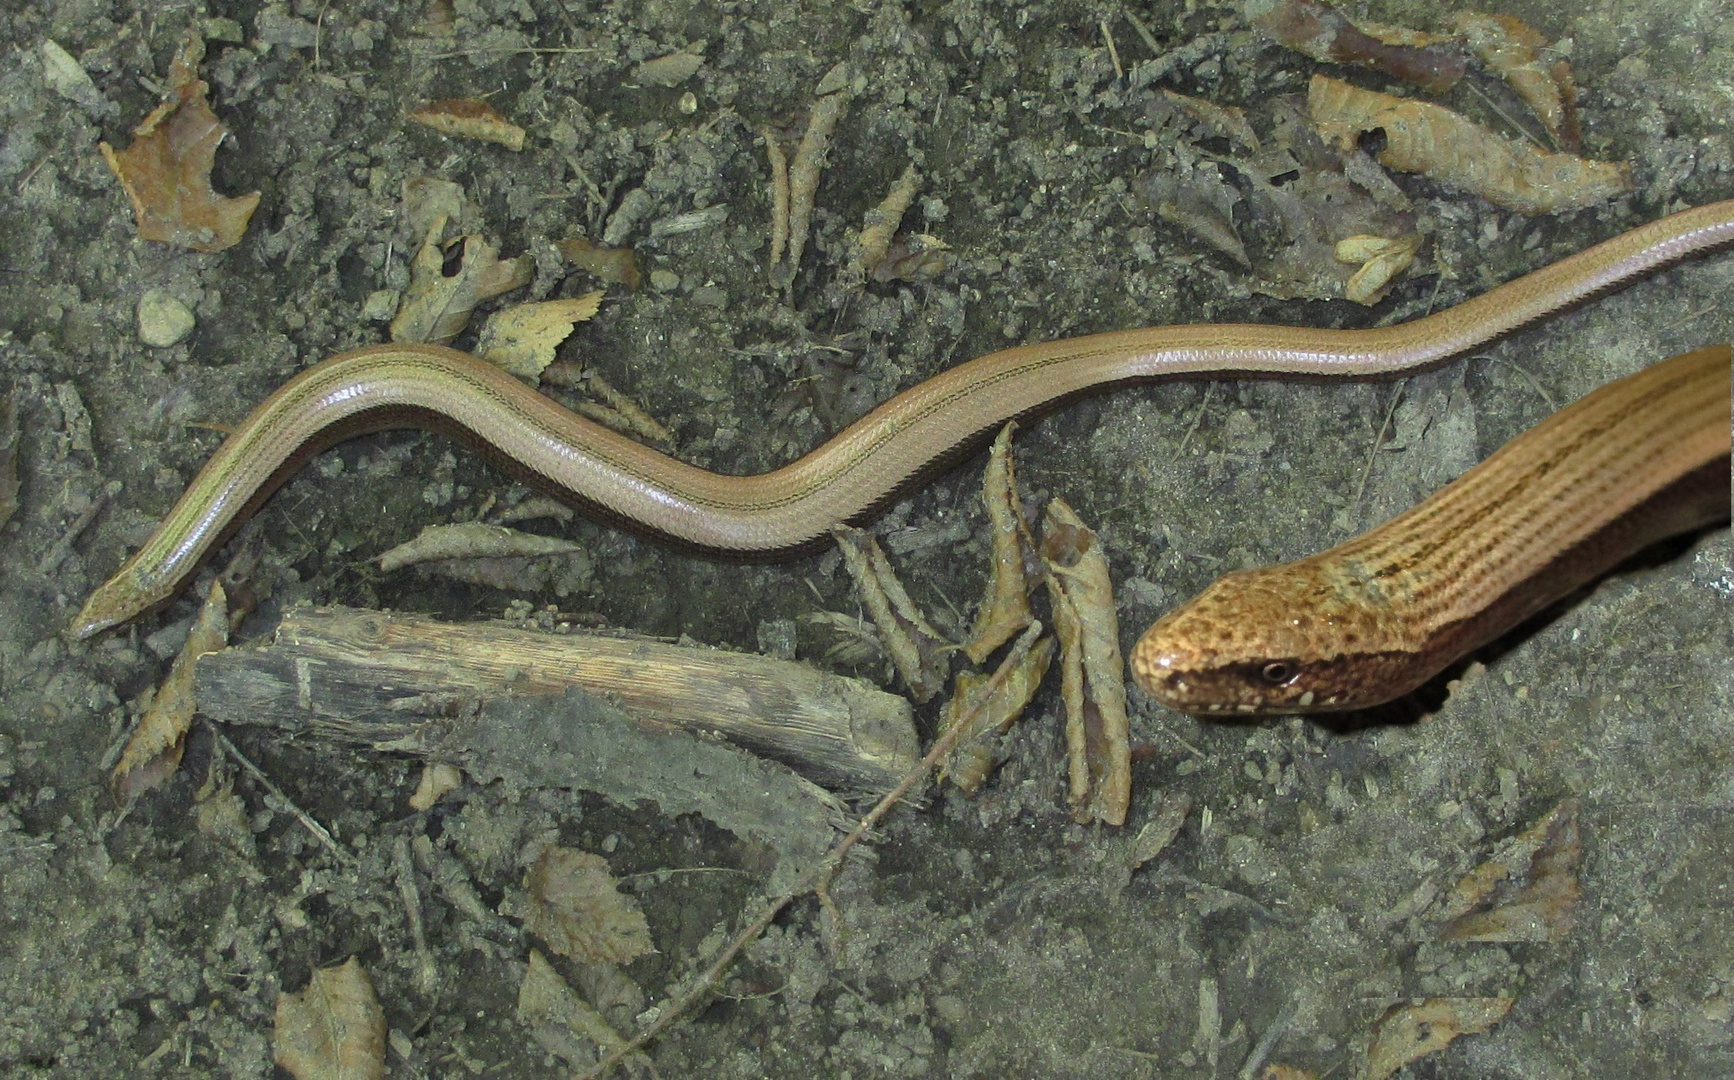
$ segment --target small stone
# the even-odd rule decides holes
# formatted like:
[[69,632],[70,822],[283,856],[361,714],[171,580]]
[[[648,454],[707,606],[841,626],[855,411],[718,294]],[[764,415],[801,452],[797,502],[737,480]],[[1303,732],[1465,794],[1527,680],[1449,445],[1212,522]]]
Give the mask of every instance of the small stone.
[[671,292],[680,286],[680,276],[668,270],[657,269],[650,274],[650,283],[652,288],[660,292]]
[[377,290],[369,294],[364,302],[362,314],[365,319],[376,322],[389,322],[396,314],[400,299],[399,290],[389,288]]
[[161,348],[172,346],[184,340],[194,329],[196,321],[192,311],[182,302],[163,290],[153,289],[145,292],[139,302],[137,312],[139,338],[145,345]]

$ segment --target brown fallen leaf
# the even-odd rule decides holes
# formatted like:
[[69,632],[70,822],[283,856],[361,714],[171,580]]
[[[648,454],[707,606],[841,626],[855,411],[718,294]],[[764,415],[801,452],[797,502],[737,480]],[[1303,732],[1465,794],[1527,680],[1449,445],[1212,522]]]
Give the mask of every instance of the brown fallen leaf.
[[913,697],[920,704],[932,699],[944,686],[950,670],[950,644],[928,622],[901,585],[878,543],[864,531],[842,525],[832,528],[846,568],[892,662]]
[[1561,802],[1531,828],[1501,847],[1495,855],[1462,878],[1440,904],[1444,922],[1437,934],[1442,941],[1557,941],[1563,939],[1572,927],[1572,912],[1582,892],[1575,874],[1583,856],[1578,819],[1579,803],[1570,799]]
[[116,151],[106,142],[99,142],[99,151],[120,182],[133,207],[138,235],[143,239],[169,243],[207,253],[222,251],[239,242],[260,200],[258,191],[234,199],[216,194],[209,181],[217,148],[229,131],[207,103],[208,85],[192,75],[203,54],[203,43],[190,36],[171,72],[172,97],[155,108],[133,131],[133,141],[126,149]]
[[1432,998],[1416,1004],[1394,1006],[1376,1023],[1363,1074],[1364,1080],[1386,1080],[1404,1065],[1441,1050],[1462,1035],[1484,1032],[1504,1018],[1516,999],[1507,997],[1466,997],[1462,998]]
[[[575,1068],[595,1064],[594,1048],[611,1053],[626,1042],[600,1012],[579,996],[564,980],[539,950],[532,948],[517,999],[517,1019],[529,1028],[532,1036],[543,1049],[564,1059]],[[636,1055],[628,1061],[640,1069],[649,1062],[641,1055]]]
[[369,978],[357,959],[353,957],[340,966],[315,970],[306,989],[299,993],[285,993],[278,998],[273,1035],[274,1062],[299,1080],[380,1080],[384,1075],[386,1020]]
[[110,776],[111,790],[123,805],[161,784],[176,771],[181,760],[186,732],[190,729],[196,709],[194,690],[195,666],[199,657],[226,647],[229,628],[227,601],[221,581],[214,584],[186,641],[137,728],[133,732]]
[[[395,342],[448,342],[462,332],[477,303],[529,281],[531,270],[522,259],[499,261],[497,250],[479,236],[465,235],[447,245],[440,242],[445,223],[443,218],[435,221],[411,265],[411,281],[390,324],[390,337]],[[455,271],[447,275],[448,247],[462,245]]]
[[1033,554],[1015,478],[1015,467],[1011,451],[1015,422],[1004,425],[993,444],[983,478],[983,499],[992,530],[992,558],[989,583],[968,642],[962,648],[972,662],[981,665],[989,655],[1029,625],[1032,618],[1028,597],[1031,585],[1026,556]]
[[1023,659],[999,683],[996,690],[984,700],[983,693],[998,675],[960,672],[954,682],[953,695],[942,711],[937,734],[944,735],[974,711],[971,732],[961,736],[956,748],[940,769],[940,780],[948,779],[966,795],[974,795],[1004,758],[1000,748],[986,740],[990,734],[1003,734],[1017,721],[1042,682],[1053,658],[1056,639],[1046,636],[1024,654]]
[[852,244],[848,261],[840,275],[840,282],[847,288],[860,288],[868,277],[876,273],[886,259],[891,243],[904,215],[919,189],[921,178],[914,164],[910,162],[880,204],[866,214],[862,228]]
[[487,102],[475,99],[447,99],[423,106],[409,113],[407,119],[445,134],[495,143],[520,152],[525,145],[526,131],[509,120]]
[[673,87],[689,78],[698,71],[704,61],[702,50],[705,46],[701,43],[695,47],[640,63],[633,69],[632,79],[636,84]]
[[953,265],[950,244],[931,234],[906,232],[894,237],[883,259],[871,274],[873,280],[880,283],[895,281],[925,281],[935,279]]
[[1129,722],[1116,612],[1106,557],[1097,538],[1062,499],[1054,499],[1046,510],[1041,547],[1056,631],[1060,639],[1062,683],[1067,719],[1069,798],[1073,820],[1082,823],[1102,822],[1119,827],[1125,820],[1131,795]]
[[631,248],[601,248],[584,237],[571,237],[558,242],[557,246],[564,258],[578,268],[587,272],[607,283],[622,285],[629,290],[636,291],[641,283],[641,274]]
[[599,311],[604,292],[596,291],[579,297],[522,304],[495,312],[489,317],[479,335],[474,352],[514,375],[534,384],[555,357],[555,350],[572,332],[576,323],[589,320]]
[[1562,59],[1547,64],[1539,53],[1548,46],[1543,34],[1514,16],[1459,12],[1456,18],[1456,30],[1489,68],[1500,74],[1538,118],[1561,149],[1576,153],[1581,143],[1575,108],[1575,86],[1569,63]]
[[590,963],[624,964],[639,956],[654,952],[645,917],[635,901],[618,891],[616,880],[609,874],[606,860],[594,854],[549,844],[526,875],[525,886],[529,898],[524,928],[544,941],[554,952]]
[[420,563],[464,559],[530,557],[561,554],[583,550],[582,545],[562,538],[544,536],[477,522],[425,526],[417,538],[388,550],[376,558],[382,572],[390,572]]
[[1466,69],[1462,56],[1448,44],[1448,39],[1418,31],[1351,20],[1322,0],[1249,0],[1244,9],[1251,23],[1280,43],[1321,61],[1351,63],[1372,67],[1437,94],[1445,93],[1461,79]]
[[446,794],[462,786],[463,773],[457,766],[443,762],[429,762],[424,765],[416,791],[408,799],[409,806],[414,810],[423,811],[430,809]]
[[1179,833],[1193,805],[1191,797],[1182,792],[1171,792],[1165,796],[1157,813],[1137,834],[1126,854],[1126,865],[1135,870],[1159,855]]
[[1234,106],[1226,106],[1207,100],[1163,89],[1163,102],[1186,116],[1198,133],[1224,139],[1257,154],[1262,148],[1260,141],[1247,120],[1245,109]]
[[1352,149],[1361,134],[1377,129],[1385,133],[1386,145],[1376,158],[1387,167],[1423,174],[1448,185],[1476,193],[1499,206],[1532,215],[1578,209],[1599,204],[1631,189],[1630,166],[1622,162],[1602,162],[1535,150],[1527,144],[1504,138],[1443,107],[1369,91],[1317,74],[1309,86],[1308,109],[1321,135],[1346,150]]
[[1344,287],[1344,298],[1370,307],[1382,298],[1393,280],[1412,265],[1421,243],[1419,234],[1390,238],[1363,234],[1349,237],[1337,243],[1335,255],[1340,262],[1361,265]]

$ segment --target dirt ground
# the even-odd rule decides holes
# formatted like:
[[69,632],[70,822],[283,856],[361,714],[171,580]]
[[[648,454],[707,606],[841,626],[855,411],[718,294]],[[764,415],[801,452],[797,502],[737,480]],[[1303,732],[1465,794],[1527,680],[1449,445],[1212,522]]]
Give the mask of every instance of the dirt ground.
[[[718,945],[763,888],[762,859],[712,824],[563,789],[468,785],[426,814],[408,809],[418,763],[247,727],[227,731],[241,752],[348,851],[340,861],[198,728],[180,776],[121,815],[108,791],[107,765],[192,620],[192,599],[88,644],[62,635],[76,607],[150,531],[232,423],[294,372],[335,351],[386,340],[368,298],[403,286],[414,244],[399,220],[403,182],[428,175],[461,183],[491,243],[536,257],[535,299],[596,288],[552,254],[554,240],[617,228],[648,274],[563,345],[673,428],[679,457],[722,472],[760,473],[810,449],[866,407],[964,359],[1015,343],[1149,324],[1231,321],[1362,327],[1448,305],[1672,210],[1734,196],[1734,25],[1720,0],[1515,0],[1499,7],[1571,46],[1588,156],[1631,161],[1635,192],[1598,209],[1529,219],[1417,177],[1397,177],[1430,244],[1420,266],[1378,307],[1264,296],[1249,270],[1154,212],[1144,179],[1167,159],[1149,119],[1163,87],[1246,108],[1257,129],[1322,66],[1249,35],[1233,4],[453,0],[451,36],[434,36],[421,3],[11,1],[0,7],[0,370],[18,405],[20,506],[0,540],[0,1076],[269,1076],[275,1002],[320,967],[359,957],[385,1008],[390,1076],[532,1077],[570,1069],[514,1016],[530,942],[511,919],[480,919],[422,879],[426,953],[416,951],[394,850],[424,837],[490,909],[514,911],[527,862],[550,839],[602,855],[644,908],[657,952],[632,962],[606,1013],[623,1030]],[[1496,650],[1423,722],[1215,724],[1169,713],[1133,692],[1134,801],[1124,830],[1078,828],[1065,816],[1054,692],[1019,727],[1011,760],[975,802],[946,794],[898,816],[835,891],[848,946],[828,955],[816,903],[795,904],[734,972],[725,994],[652,1049],[661,1077],[1228,1077],[1253,1059],[1355,1077],[1372,1024],[1393,1004],[1417,997],[1515,997],[1505,1021],[1409,1068],[1413,1077],[1537,1077],[1734,1075],[1734,544],[1723,527],[1611,580]],[[1027,500],[1062,495],[1101,532],[1119,587],[1122,642],[1224,570],[1304,556],[1388,518],[1570,399],[1657,360],[1734,336],[1734,258],[1692,261],[1404,383],[1174,382],[1089,396],[1024,427],[1017,452]],[[520,489],[461,443],[409,431],[344,442],[295,475],[261,513],[269,598],[241,633],[264,634],[285,605],[312,600],[479,619],[549,603],[640,632],[753,650],[796,629],[796,655],[823,664],[832,639],[804,616],[857,608],[834,556],[726,563],[584,519],[535,526],[582,542],[590,571],[561,596],[512,593],[368,566],[381,550]],[[217,155],[216,189],[264,194],[244,240],[216,255],[145,242],[96,144],[126,145],[190,23],[204,29],[213,108],[234,134]],[[1555,941],[1439,942],[1427,902],[1565,798],[1579,799],[1581,897]],[[917,601],[959,632],[986,573],[974,457],[929,479],[874,521]],[[840,122],[792,298],[765,265],[770,198],[761,128],[798,133],[822,76],[843,61],[862,88]],[[955,260],[937,279],[839,286],[849,233],[913,160],[924,180],[904,227],[941,237]],[[481,96],[531,132],[521,153],[406,123],[420,103]],[[136,312],[146,290],[167,292],[197,317],[192,335],[164,348],[141,343]],[[1174,792],[1194,805],[1173,845],[1133,874],[1128,841]],[[673,88],[634,83],[635,65],[704,42],[702,69]],[[242,797],[244,829],[201,828],[201,792],[213,770]],[[45,83],[45,39],[79,59],[97,93],[73,102]],[[1492,126],[1511,99],[1484,76],[1444,100]],[[1436,5],[1376,0],[1356,14],[1442,30]],[[1137,66],[1157,59],[1125,8],[1176,63],[1141,85]],[[697,231],[664,233],[652,223],[716,206]],[[1331,74],[1384,90],[1379,73],[1333,67]],[[594,991],[593,976],[555,957],[563,976]]]

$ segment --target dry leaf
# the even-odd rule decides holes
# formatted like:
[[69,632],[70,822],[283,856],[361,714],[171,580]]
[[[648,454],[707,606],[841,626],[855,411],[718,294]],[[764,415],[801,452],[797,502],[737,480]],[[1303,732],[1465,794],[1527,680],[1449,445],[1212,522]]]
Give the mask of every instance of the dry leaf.
[[1128,867],[1135,870],[1159,855],[1177,836],[1192,808],[1192,798],[1183,792],[1170,792],[1165,796],[1157,814],[1140,830],[1127,851],[1126,862]]
[[202,655],[222,649],[227,645],[229,622],[226,596],[221,581],[214,582],[184,645],[137,728],[133,732],[111,774],[111,787],[117,800],[124,804],[159,785],[177,770],[184,746],[184,737],[193,720],[196,707],[194,684],[196,661]]
[[842,91],[818,98],[814,104],[808,126],[789,167],[788,262],[792,272],[797,272],[806,243],[818,184],[834,129],[850,101],[850,92]]
[[554,360],[555,350],[571,333],[576,322],[589,320],[598,312],[604,292],[596,291],[580,297],[523,304],[496,312],[489,317],[480,333],[475,349],[476,353],[512,374],[533,383],[538,382],[542,371]]
[[1502,207],[1533,215],[1583,208],[1604,202],[1631,189],[1630,166],[1622,162],[1602,162],[1535,150],[1527,144],[1503,138],[1442,107],[1365,90],[1322,76],[1312,77],[1307,107],[1321,135],[1348,151],[1363,133],[1381,128],[1387,144],[1377,157],[1381,164],[1404,171],[1419,172],[1445,184],[1473,192]]
[[1117,826],[1124,823],[1131,795],[1129,724],[1117,619],[1106,557],[1097,538],[1062,499],[1054,499],[1048,506],[1044,523],[1042,549],[1056,631],[1060,639],[1063,692],[1067,714],[1069,802],[1074,820],[1082,823],[1103,822]]
[[1280,43],[1321,61],[1353,63],[1372,67],[1440,95],[1459,82],[1465,71],[1465,61],[1455,50],[1440,44],[1444,39],[1418,31],[1366,23],[1357,24],[1321,0],[1248,0],[1245,8],[1248,20]]
[[1197,130],[1201,129],[1203,134],[1226,139],[1257,154],[1262,144],[1246,119],[1245,109],[1233,106],[1225,106],[1206,100],[1163,89],[1163,98],[1166,103],[1186,115]]
[[543,1049],[563,1058],[576,1068],[594,1064],[593,1046],[609,1053],[624,1044],[624,1040],[598,1011],[574,992],[539,950],[532,949],[517,999],[517,1019],[531,1029],[532,1036]]
[[1234,206],[1241,201],[1240,191],[1223,179],[1221,166],[1212,161],[1194,161],[1179,157],[1167,168],[1151,173],[1145,180],[1140,192],[1161,218],[1175,224],[1209,246],[1227,255],[1243,267],[1251,267],[1244,244],[1233,223]]
[[299,1080],[380,1080],[384,1075],[386,1021],[370,981],[358,960],[352,957],[340,967],[316,969],[307,988],[300,993],[284,993],[277,1002],[273,1035],[274,1061]]
[[576,406],[580,413],[597,420],[615,430],[658,445],[672,446],[674,439],[673,433],[593,369],[583,369],[579,382],[583,389],[601,400],[600,407],[585,401]]
[[131,201],[140,238],[169,243],[208,253],[227,249],[239,241],[260,201],[259,191],[235,199],[216,194],[209,181],[216,150],[228,130],[206,103],[207,84],[195,79],[177,85],[174,96],[154,109],[133,132],[134,139],[128,148],[116,152],[107,142],[98,143],[100,151]]
[[549,845],[525,877],[529,906],[525,921],[526,930],[543,940],[554,952],[587,962],[624,964],[641,955],[654,952],[645,919],[636,902],[618,891],[616,880],[609,874],[606,860],[590,853]]
[[635,291],[641,283],[641,275],[631,248],[603,248],[582,237],[573,237],[559,241],[557,246],[564,258],[578,268],[587,272],[607,283],[618,284]]
[[[998,747],[985,741],[990,734],[1004,734],[1019,717],[1039,687],[1050,665],[1055,649],[1055,638],[1045,637],[1024,655],[1022,661],[1003,678],[998,688],[975,713],[970,732],[962,736],[940,771],[940,779],[948,779],[966,795],[973,795],[1003,759]],[[995,676],[961,671],[955,681],[953,695],[942,711],[938,734],[946,734],[983,701],[983,690]]]
[[1417,233],[1396,239],[1362,234],[1349,237],[1337,243],[1335,254],[1338,260],[1348,264],[1361,263],[1360,269],[1349,279],[1344,289],[1345,298],[1364,305],[1374,305],[1386,292],[1392,280],[1410,267],[1420,247],[1421,238]]
[[408,119],[445,134],[496,143],[514,151],[521,151],[525,145],[526,132],[501,114],[489,103],[475,99],[446,99],[416,109],[408,115]]
[[1401,1067],[1422,1057],[1437,1052],[1462,1035],[1484,1032],[1500,1021],[1509,1011],[1516,999],[1503,997],[1431,998],[1418,1004],[1394,1006],[1376,1023],[1363,1075],[1366,1080],[1386,1080]]
[[477,236],[465,236],[452,243],[462,245],[457,271],[448,276],[445,272],[447,258],[445,246],[439,240],[445,224],[442,218],[432,225],[411,266],[411,281],[390,326],[390,337],[395,342],[448,342],[462,332],[474,307],[481,301],[483,279],[498,262],[497,250]]
[[1015,422],[1004,425],[993,444],[983,478],[983,499],[993,532],[990,580],[969,640],[962,649],[974,664],[982,664],[990,654],[1025,628],[1032,618],[1027,596],[1031,587],[1026,561],[1030,544],[1017,489],[1011,448]]
[[879,545],[864,531],[846,526],[835,526],[832,531],[844,559],[844,563],[894,665],[917,703],[929,701],[944,687],[950,668],[950,645],[927,621],[901,585]]
[[640,63],[633,69],[632,78],[636,83],[666,87],[673,87],[691,77],[704,64],[700,46],[696,49],[690,49]]
[[1564,800],[1528,830],[1501,847],[1497,854],[1462,878],[1440,905],[1445,921],[1437,934],[1441,940],[1470,941],[1559,941],[1572,927],[1572,911],[1582,892],[1575,873],[1583,855],[1578,819],[1579,805],[1576,800]]
[[896,280],[911,281],[933,280],[952,266],[951,247],[937,236],[921,233],[903,233],[894,238],[881,262],[871,275],[874,281],[882,283]]
[[445,561],[496,558],[528,558],[582,551],[582,545],[562,538],[544,536],[477,522],[425,526],[416,539],[390,549],[376,558],[383,572],[389,572],[420,563]]
[[878,206],[865,215],[862,229],[851,246],[849,260],[842,272],[840,280],[846,288],[860,288],[870,274],[874,274],[886,259],[894,235],[919,188],[921,178],[913,163],[907,164],[899,179]]
[[1538,117],[1560,148],[1575,152],[1581,143],[1575,108],[1575,84],[1567,61],[1544,63],[1538,52],[1548,45],[1543,35],[1516,17],[1460,11],[1455,22],[1458,32],[1489,68],[1500,74]]

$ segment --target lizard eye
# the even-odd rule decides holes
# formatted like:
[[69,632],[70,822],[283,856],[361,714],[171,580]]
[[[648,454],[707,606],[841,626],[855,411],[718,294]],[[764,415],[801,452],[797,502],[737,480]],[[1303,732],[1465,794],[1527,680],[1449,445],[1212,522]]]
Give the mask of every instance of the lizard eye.
[[1262,677],[1269,683],[1275,685],[1284,685],[1290,680],[1291,672],[1289,665],[1282,662],[1273,662],[1265,665],[1261,670]]

